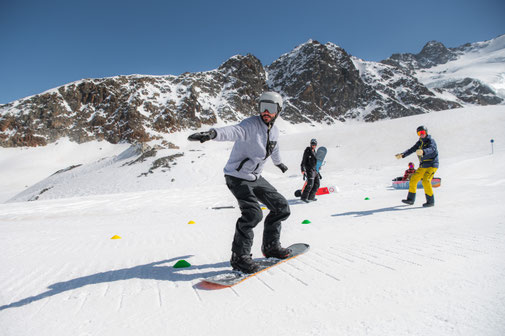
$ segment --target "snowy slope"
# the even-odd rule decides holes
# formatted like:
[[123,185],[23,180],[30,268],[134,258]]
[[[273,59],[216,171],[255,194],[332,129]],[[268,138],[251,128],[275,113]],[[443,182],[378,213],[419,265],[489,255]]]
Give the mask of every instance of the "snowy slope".
[[[142,191],[158,189],[198,189],[203,185],[216,186],[223,186],[222,169],[228,158],[232,143],[208,142],[204,144],[191,143],[186,140],[188,132],[168,134],[168,140],[178,145],[180,149],[167,149],[158,151],[155,157],[149,157],[143,162],[132,164],[138,156],[131,156],[131,149],[125,144],[114,146],[101,141],[83,146],[89,153],[95,145],[102,149],[86,155],[90,158],[101,158],[96,161],[84,164],[83,157],[72,143],[66,142],[41,150],[44,165],[52,164],[52,168],[44,170],[48,176],[30,187],[9,199],[12,202],[40,199],[39,200],[114,193]],[[439,145],[442,158],[456,152],[461,154],[490,147],[489,141],[493,137],[500,144],[505,117],[503,114],[504,108],[494,106],[450,110],[439,113],[415,116],[370,124],[364,123],[340,123],[334,126],[312,126],[308,132],[306,125],[293,125],[280,119],[278,125],[284,135],[281,139],[282,153],[284,161],[291,169],[287,174],[290,180],[299,178],[298,174],[300,158],[300,153],[316,132],[321,143],[331,149],[328,154],[328,171],[335,171],[352,168],[373,169],[391,164],[391,153],[405,150],[415,142],[415,132],[404,125],[406,119],[412,124],[426,124],[433,134],[444,133],[451,134]],[[168,155],[179,155],[168,169],[155,169],[152,173],[148,173],[153,161]],[[34,179],[29,178],[32,172],[39,172],[29,165],[20,175],[21,164],[9,171],[19,178],[26,176],[29,182],[34,183]],[[467,132],[475,128],[474,114],[482,115],[478,122],[489,130],[489,134]],[[15,153],[25,153],[26,150],[0,149],[7,153],[4,167],[8,167]],[[265,172],[266,176],[285,178],[276,168]],[[377,141],[375,133],[378,128],[386,136]],[[115,154],[108,157],[98,156],[104,153],[103,147],[109,147],[108,152]],[[79,166],[65,172],[53,174],[57,171],[63,170],[69,166]],[[7,185],[1,189],[8,190],[13,179],[6,179]],[[67,157],[71,151],[75,153],[62,162],[62,157]],[[472,141],[461,141],[462,135]],[[370,135],[362,140],[356,138]],[[359,159],[354,158],[358,153]],[[269,161],[268,166],[273,167]]]
[[[239,209],[213,210],[211,206],[236,204],[225,186],[221,171],[232,144],[212,142],[201,144],[183,142],[184,134],[175,135],[173,140],[185,154],[167,174],[156,172],[145,178],[146,186],[166,183],[162,180],[176,176],[172,185],[149,189],[131,185],[139,179],[130,177],[131,169],[110,164],[98,167],[99,150],[82,152],[79,163],[68,159],[63,165],[84,163],[73,171],[75,177],[61,180],[71,190],[85,190],[77,197],[60,190],[52,199],[0,204],[0,335],[307,335],[503,335],[505,331],[505,180],[502,175],[505,168],[505,107],[466,108],[367,124],[348,123],[304,129],[282,122],[281,153],[290,170],[284,175],[270,163],[266,168],[265,177],[292,202],[290,217],[283,226],[282,243],[307,242],[312,246],[309,252],[230,289],[212,290],[201,285],[200,279],[229,269],[230,245]],[[420,123],[427,126],[439,145],[441,166],[436,175],[442,177],[442,187],[435,189],[436,208],[422,209],[422,189],[416,204],[410,207],[400,203],[406,192],[390,188],[391,178],[401,175],[414,156],[398,161],[393,155],[406,149],[416,141],[415,129]],[[320,197],[316,203],[296,205],[292,193],[303,182],[298,171],[302,150],[313,137],[328,148],[327,162],[322,171],[324,185],[338,185],[340,193]],[[17,184],[1,183],[8,196],[20,191],[18,187],[39,180],[25,164],[28,159],[33,166],[55,161],[59,147],[55,146],[53,152],[0,151],[0,157],[9,152],[13,172],[2,166]],[[108,160],[119,160],[123,148],[107,148]],[[261,224],[252,251],[256,258],[260,256]],[[184,270],[171,267],[180,259],[188,260],[193,266]],[[54,162],[51,173],[64,167]],[[76,159],[80,148],[67,155]],[[495,140],[492,156],[490,138]],[[117,233],[122,239],[110,240]],[[305,218],[313,223],[301,225]]]
[[461,55],[454,60],[428,69],[421,69],[416,71],[416,77],[429,88],[442,87],[445,83],[466,78],[474,78],[491,87],[500,98],[505,98],[505,34],[489,41],[473,43],[459,48]]
[[105,141],[100,142],[94,141],[79,145],[66,139],[63,139],[55,143],[42,147],[30,148],[32,147],[16,148],[0,148],[0,176],[2,176],[0,184],[0,202],[4,202],[14,196],[21,191],[44,179],[62,169],[75,165],[89,164],[97,161],[101,159],[117,155],[128,148],[128,144],[113,145]]

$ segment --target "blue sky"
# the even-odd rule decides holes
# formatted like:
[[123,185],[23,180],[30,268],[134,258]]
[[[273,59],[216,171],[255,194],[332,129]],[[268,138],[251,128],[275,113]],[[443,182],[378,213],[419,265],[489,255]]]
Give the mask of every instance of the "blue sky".
[[488,40],[505,33],[505,0],[425,0],[421,1],[399,0],[359,0],[349,1],[294,0],[218,1],[182,0],[176,1],[128,0],[46,1],[0,0],[0,104],[35,94],[80,79],[132,74],[172,75],[215,69],[233,55],[252,53],[267,66],[280,56],[310,39],[337,44],[353,55],[369,61],[380,61],[395,53],[418,53],[427,41],[437,40],[449,47],[456,47],[465,43]]

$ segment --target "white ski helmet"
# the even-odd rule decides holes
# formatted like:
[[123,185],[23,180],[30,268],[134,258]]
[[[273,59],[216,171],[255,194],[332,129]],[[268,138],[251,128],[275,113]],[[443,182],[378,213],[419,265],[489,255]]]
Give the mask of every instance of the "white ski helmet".
[[277,110],[275,113],[280,113],[283,107],[283,100],[280,94],[276,92],[268,91],[270,92],[266,92],[262,93],[259,99],[259,103],[258,108],[259,106],[259,111],[261,114],[261,102],[277,104]]

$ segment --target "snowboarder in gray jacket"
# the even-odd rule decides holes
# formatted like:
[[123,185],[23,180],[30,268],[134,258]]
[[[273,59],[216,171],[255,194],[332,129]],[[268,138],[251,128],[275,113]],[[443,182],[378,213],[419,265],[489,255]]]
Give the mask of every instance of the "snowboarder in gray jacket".
[[279,129],[273,124],[283,108],[283,98],[276,92],[265,92],[259,98],[259,115],[250,117],[235,125],[218,128],[213,128],[208,131],[196,133],[189,136],[187,140],[204,142],[210,140],[235,142],[228,161],[224,168],[225,179],[228,187],[237,200],[241,211],[241,216],[237,221],[232,247],[232,257],[230,262],[233,269],[248,273],[253,273],[259,270],[259,264],[252,259],[251,251],[254,235],[253,229],[264,218],[259,202],[264,203],[271,212],[266,216],[264,223],[262,250],[265,257],[272,257],[284,259],[289,256],[290,250],[282,247],[280,242],[281,222],[289,217],[290,213],[289,205],[286,199],[265,179],[261,175],[266,160],[270,157],[275,165],[284,173],[288,169],[282,162],[278,145]]

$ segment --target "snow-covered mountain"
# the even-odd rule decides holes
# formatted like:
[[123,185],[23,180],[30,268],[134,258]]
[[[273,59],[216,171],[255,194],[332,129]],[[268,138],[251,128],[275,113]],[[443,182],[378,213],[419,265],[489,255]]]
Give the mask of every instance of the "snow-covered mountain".
[[[231,240],[240,211],[221,173],[232,144],[212,141],[203,144],[183,141],[184,134],[173,134],[169,141],[181,144],[179,149],[168,149],[155,158],[135,152],[129,145],[95,141],[79,144],[67,140],[36,148],[0,148],[0,193],[15,190],[14,180],[28,184],[41,179],[42,170],[53,173],[64,167],[78,166],[45,179],[16,201],[0,205],[0,336],[64,336],[73,335],[118,336],[157,335],[228,336],[287,335],[418,336],[501,336],[505,334],[505,178],[505,106],[468,107],[368,123],[338,122],[330,126],[281,123],[280,153],[289,170],[284,174],[269,162],[263,176],[290,201],[291,216],[282,225],[282,245],[304,242],[312,246],[306,254],[263,272],[234,287],[221,289],[205,287],[200,279],[230,271]],[[415,206],[400,203],[408,191],[391,189],[391,178],[402,175],[410,159],[417,164],[414,155],[399,161],[393,155],[411,146],[417,139],[415,128],[424,123],[437,142],[440,153],[440,167],[436,175],[442,178],[442,186],[435,189],[436,207],[423,209],[424,194],[419,188]],[[312,137],[328,148],[327,161],[321,172],[323,186],[338,185],[340,192],[318,197],[317,203],[299,204],[292,193],[304,183],[298,168],[303,151]],[[144,176],[153,165],[148,161],[183,152],[184,156]],[[256,227],[252,258],[261,257],[262,222]],[[186,260],[191,267],[173,268],[179,260]],[[216,210],[211,207],[232,205],[236,208]],[[39,194],[38,201],[22,201]],[[492,156],[490,139],[496,140]]]
[[165,140],[167,134],[184,130],[235,122],[255,113],[256,101],[262,90],[273,89],[278,91],[288,100],[282,117],[292,123],[315,123],[332,124],[338,121],[353,120],[374,121],[454,108],[469,104],[485,105],[503,103],[505,81],[504,58],[504,35],[489,41],[469,44],[456,48],[446,48],[439,42],[429,42],[420,54],[395,55],[381,63],[362,60],[350,55],[343,49],[332,43],[322,44],[311,39],[265,67],[254,55],[233,56],[215,70],[197,73],[186,73],[179,76],[157,76],[135,75],[96,79],[85,79],[0,106],[0,146],[8,147],[45,145],[66,137],[79,143],[95,140],[105,140],[112,143],[157,141],[162,148],[174,148],[178,146]]
[[494,39],[482,42],[470,43],[454,48],[447,48],[442,43],[435,41],[428,42],[419,54],[394,54],[388,59],[381,62],[392,65],[405,70],[414,76],[429,89],[436,92],[438,96],[445,99],[458,101],[463,104],[490,105],[503,103],[505,99],[505,34]]
[[[204,186],[222,188],[223,168],[234,143],[209,141],[203,144],[186,141],[189,130],[168,135],[169,142],[181,144],[180,148],[154,148],[144,144],[130,145],[126,143],[112,145],[104,141],[94,141],[79,145],[66,139],[47,146],[29,150],[6,148],[0,150],[0,173],[4,178],[3,190],[11,190],[5,194],[4,201],[15,202],[38,201],[85,196],[156,190],[169,190],[175,193],[191,191],[196,192]],[[318,138],[319,142],[329,148],[327,172],[357,169],[373,169],[389,164],[394,153],[405,150],[416,142],[415,128],[424,123],[435,136],[454,128],[439,144],[442,158],[451,151],[468,156],[475,150],[489,149],[489,141],[492,137],[498,144],[505,142],[502,130],[505,124],[504,106],[488,107],[474,107],[410,116],[408,122],[400,118],[372,123],[338,123],[331,125],[321,125],[307,128],[305,124],[293,124],[281,118],[276,122],[281,132],[281,146],[283,162],[291,169],[284,175],[268,160],[265,175],[279,177],[288,175],[290,179],[300,179],[299,168],[302,152],[312,138]],[[488,134],[473,134],[473,123],[477,120],[487,126]],[[366,135],[369,141],[366,146],[355,138],[381,130],[379,135]],[[472,113],[479,114],[479,118],[472,117]],[[409,140],[400,140],[400,134]],[[460,140],[463,133],[465,141]],[[23,161],[24,165],[16,166]],[[354,156],[363,158],[358,160]]]
[[268,86],[284,94],[289,102],[285,110],[284,118],[296,123],[317,121],[330,124],[337,120],[344,121],[350,119],[373,121],[459,107],[458,103],[436,98],[434,93],[427,89],[410,74],[400,69],[374,62],[366,62],[351,56],[343,49],[332,43],[322,44],[311,40],[284,55],[267,67],[269,79]]
[[[265,83],[266,75],[262,66],[258,59],[251,55],[232,57],[215,70],[201,73],[186,73],[179,76],[146,76],[136,75],[97,79],[85,79],[56,88],[40,94],[0,106],[0,146],[26,146],[43,145],[54,142],[63,136],[79,143],[95,140],[105,140],[112,143],[158,140],[163,140],[164,134],[176,132],[183,129],[193,129],[206,125],[212,125],[221,121],[236,121],[253,113],[256,99],[266,88]],[[164,147],[169,148],[174,146],[163,142]]]

